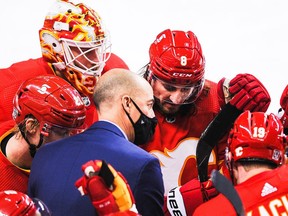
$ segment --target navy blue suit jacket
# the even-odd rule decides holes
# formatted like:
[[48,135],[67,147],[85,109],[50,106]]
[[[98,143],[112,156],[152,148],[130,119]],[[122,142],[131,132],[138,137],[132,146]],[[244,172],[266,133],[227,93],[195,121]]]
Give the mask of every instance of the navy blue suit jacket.
[[83,164],[90,160],[104,160],[112,165],[116,170],[121,172],[127,180],[130,186],[135,198],[137,209],[142,216],[163,215],[164,189],[162,175],[158,159],[137,146],[126,139],[121,131],[114,125],[105,121],[98,121],[85,131],[83,133],[47,144],[40,148],[37,152],[33,160],[29,179],[28,194],[32,197],[36,197],[44,201],[52,212],[52,216],[93,216],[97,215],[93,206],[88,196],[81,196],[75,185],[75,181],[83,175],[81,168]]

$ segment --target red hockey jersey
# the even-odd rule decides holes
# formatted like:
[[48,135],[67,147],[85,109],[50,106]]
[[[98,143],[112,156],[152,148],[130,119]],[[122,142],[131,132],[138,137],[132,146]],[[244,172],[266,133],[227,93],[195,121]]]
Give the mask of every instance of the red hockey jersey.
[[[155,109],[155,114],[158,120],[158,124],[156,128],[154,137],[148,144],[141,146],[144,149],[157,157],[160,161],[164,181],[165,191],[166,195],[170,189],[184,184],[192,179],[197,178],[198,174],[196,166],[196,148],[200,137],[202,133],[208,125],[214,118],[220,110],[219,103],[217,97],[217,84],[206,79],[202,93],[195,103],[198,111],[194,114],[188,115],[178,114],[173,118],[168,119]],[[219,146],[213,150],[209,159],[209,173],[214,169],[219,169],[220,164],[223,164],[224,154],[226,142],[217,145]]]
[[[30,170],[24,169],[21,168],[16,166],[9,161],[3,153],[1,149],[0,152],[0,174],[1,172],[0,179],[0,191],[7,190],[15,190],[20,192],[27,193],[28,185],[28,180],[30,172]],[[3,139],[9,135],[12,131],[12,129],[15,123],[12,119],[0,125],[0,144],[2,144]]]
[[[18,89],[23,82],[28,79],[41,75],[54,74],[52,67],[41,57],[36,59],[31,59],[24,61],[18,62],[13,64],[7,68],[0,69],[1,82],[0,83],[0,123],[4,122],[8,120],[12,119],[12,108],[13,99]],[[102,72],[103,74],[110,69],[115,68],[120,68],[129,69],[125,62],[116,55],[112,53],[106,64]],[[92,99],[90,99],[90,105],[86,107],[87,109],[87,115],[85,123],[86,126],[89,126],[98,119],[97,113]]]
[[[246,181],[236,186],[235,187],[243,203],[246,215],[247,216],[257,216],[282,215],[288,215],[288,166],[284,165],[274,170],[268,171],[259,174],[252,177]],[[237,215],[233,207],[227,199],[221,194],[216,197],[203,204],[196,209],[193,215],[198,216],[217,216],[230,215],[228,216]]]

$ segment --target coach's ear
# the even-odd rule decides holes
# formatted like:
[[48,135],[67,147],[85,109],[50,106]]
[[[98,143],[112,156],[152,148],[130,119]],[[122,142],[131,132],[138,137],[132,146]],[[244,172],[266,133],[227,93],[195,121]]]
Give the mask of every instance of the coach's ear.
[[124,97],[123,95],[121,99],[123,110],[124,108],[125,112],[129,114],[131,111],[132,102],[130,96],[126,95],[124,95]]

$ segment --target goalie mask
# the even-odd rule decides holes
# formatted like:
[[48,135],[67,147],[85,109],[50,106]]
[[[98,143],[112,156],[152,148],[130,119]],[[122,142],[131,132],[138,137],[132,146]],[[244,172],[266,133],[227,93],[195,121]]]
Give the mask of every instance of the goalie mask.
[[55,70],[55,74],[69,81],[78,91],[86,96],[91,96],[98,78],[101,74],[106,62],[111,55],[110,48],[111,48],[110,37],[108,33],[104,28],[101,17],[92,9],[81,3],[75,5],[71,2],[58,0],[50,9],[45,18],[44,25],[39,31],[40,43],[43,57],[47,62],[52,63]]

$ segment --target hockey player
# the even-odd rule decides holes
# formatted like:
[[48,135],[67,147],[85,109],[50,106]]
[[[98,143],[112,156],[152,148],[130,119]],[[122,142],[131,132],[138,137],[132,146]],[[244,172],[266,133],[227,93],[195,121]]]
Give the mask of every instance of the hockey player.
[[[220,105],[224,106],[225,102],[225,98],[222,91],[218,101],[217,89],[226,88],[229,96],[226,94],[227,99],[231,99],[230,103],[240,110],[266,111],[270,103],[270,96],[260,81],[251,74],[239,74],[229,82],[227,79],[222,79],[218,84],[205,78],[205,60],[201,46],[195,34],[190,31],[185,32],[180,30],[174,30],[166,29],[157,35],[156,39],[151,45],[149,50],[150,62],[143,68],[142,72],[153,88],[155,100],[154,109],[158,122],[153,139],[149,143],[140,146],[144,149],[157,157],[160,161],[163,175],[166,195],[171,188],[183,185],[198,176],[196,165],[196,149],[199,138],[203,132],[220,110]],[[223,166],[224,152],[226,144],[225,136],[222,140],[212,152],[209,161],[209,173],[213,169],[219,169]]]
[[[235,187],[243,203],[245,215],[249,216],[268,215],[285,215],[288,213],[287,204],[288,180],[288,169],[287,165],[282,165],[284,161],[284,152],[286,144],[286,137],[283,131],[283,126],[280,120],[273,114],[266,114],[263,112],[254,112],[246,111],[237,118],[231,131],[229,137],[226,157],[231,176],[235,181]],[[203,204],[197,208],[194,214],[195,216],[226,215],[237,215],[228,199],[221,194],[216,197]]]
[[19,192],[27,193],[28,179],[30,173],[30,169],[33,158],[38,149],[46,143],[61,139],[73,134],[80,133],[86,117],[86,109],[80,95],[77,90],[66,81],[58,76],[50,75],[45,75],[29,79],[22,84],[14,97],[13,104],[13,120],[7,121],[0,125],[0,144],[1,148],[0,157],[0,191],[5,190],[16,190]]
[[[271,101],[270,96],[263,84],[254,76],[246,73],[237,75],[231,80],[224,78],[219,81],[218,84],[205,78],[205,58],[203,54],[201,46],[196,36],[193,32],[189,31],[174,30],[166,29],[158,34],[155,40],[151,45],[149,50],[150,62],[140,71],[152,86],[155,99],[154,109],[158,122],[153,139],[149,143],[140,146],[145,150],[156,156],[160,161],[164,181],[166,200],[164,208],[165,215],[173,215],[179,211],[182,215],[190,215],[197,205],[203,202],[201,191],[204,187],[207,192],[207,198],[215,196],[215,190],[209,181],[201,184],[198,179],[196,152],[199,138],[224,105],[228,102],[238,110],[266,111]],[[210,174],[213,169],[217,169],[225,173],[224,159],[227,136],[229,131],[227,130],[226,134],[219,140],[213,149],[208,161],[208,173]],[[190,209],[190,199],[197,200]],[[194,196],[196,193],[202,199],[198,200]]]
[[128,66],[116,55],[111,52],[111,45],[109,32],[106,29],[100,16],[92,9],[82,3],[74,4],[66,0],[57,0],[50,8],[45,18],[43,26],[39,31],[40,44],[42,53],[42,58],[32,59],[12,64],[9,68],[0,69],[1,78],[0,87],[0,113],[0,123],[12,119],[12,101],[15,94],[22,82],[28,79],[39,75],[52,74],[62,77],[71,83],[81,94],[85,103],[87,110],[86,124],[90,126],[94,121],[98,119],[94,104],[91,101],[93,90],[99,76],[103,73],[112,68],[123,68],[128,69]]

